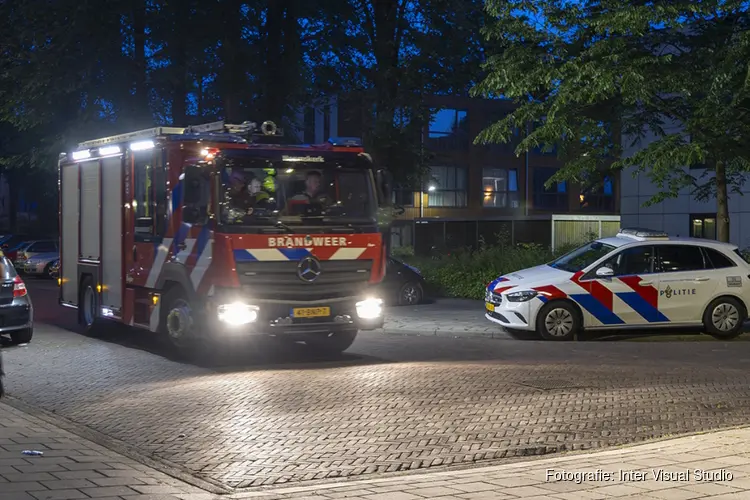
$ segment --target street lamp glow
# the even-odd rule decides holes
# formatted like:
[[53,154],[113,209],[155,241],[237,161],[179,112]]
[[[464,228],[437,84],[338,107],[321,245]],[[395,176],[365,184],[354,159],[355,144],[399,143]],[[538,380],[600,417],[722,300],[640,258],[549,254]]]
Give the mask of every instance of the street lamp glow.
[[428,192],[434,192],[436,188],[434,185],[430,185],[428,188]]

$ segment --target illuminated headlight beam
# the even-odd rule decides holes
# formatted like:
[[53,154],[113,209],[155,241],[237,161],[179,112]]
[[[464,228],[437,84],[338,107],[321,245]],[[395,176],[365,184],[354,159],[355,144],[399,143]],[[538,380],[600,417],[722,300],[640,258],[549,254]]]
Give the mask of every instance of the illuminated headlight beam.
[[362,319],[376,319],[382,316],[383,312],[383,301],[378,298],[369,298],[356,303],[357,316]]

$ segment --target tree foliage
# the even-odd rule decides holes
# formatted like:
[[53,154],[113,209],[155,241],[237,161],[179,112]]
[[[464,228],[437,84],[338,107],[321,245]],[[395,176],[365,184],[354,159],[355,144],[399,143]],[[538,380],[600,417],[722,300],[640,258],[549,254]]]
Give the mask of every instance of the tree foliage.
[[404,179],[419,171],[426,158],[421,148],[421,129],[429,114],[420,101],[423,93],[467,93],[478,77],[483,55],[480,31],[485,19],[482,0],[153,0],[71,1],[26,0],[0,3],[0,53],[0,121],[11,135],[21,134],[23,147],[0,151],[5,168],[27,168],[32,162],[53,168],[58,152],[86,139],[164,124],[179,126],[218,120],[274,120],[289,130],[302,125],[296,121],[300,108],[338,95],[361,93],[363,110],[375,110],[364,129],[376,160]]
[[627,169],[635,175],[647,175],[661,190],[649,203],[655,203],[687,192],[702,198],[716,195],[718,210],[718,237],[726,242],[729,238],[728,193],[738,190],[750,165],[750,21],[746,2],[727,0],[655,0],[651,1],[597,0],[487,0],[487,9],[493,21],[483,30],[487,39],[506,49],[489,57],[486,67],[488,75],[475,90],[475,95],[501,95],[519,102],[517,111],[483,131],[478,142],[506,142],[511,139],[514,128],[539,123],[518,146],[519,153],[534,147],[555,148],[566,164],[550,182],[561,180],[581,181],[604,169]]

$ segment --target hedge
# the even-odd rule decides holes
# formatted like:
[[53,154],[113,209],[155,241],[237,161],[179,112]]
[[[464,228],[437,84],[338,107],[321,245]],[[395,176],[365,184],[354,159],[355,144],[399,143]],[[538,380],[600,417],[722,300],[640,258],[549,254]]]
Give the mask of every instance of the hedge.
[[572,249],[568,247],[553,253],[550,248],[541,245],[520,243],[515,245],[483,246],[476,250],[461,250],[435,257],[415,257],[411,248],[394,249],[393,256],[419,269],[427,284],[430,293],[441,297],[466,298],[480,300],[484,298],[487,284],[500,276],[523,269],[547,263]]

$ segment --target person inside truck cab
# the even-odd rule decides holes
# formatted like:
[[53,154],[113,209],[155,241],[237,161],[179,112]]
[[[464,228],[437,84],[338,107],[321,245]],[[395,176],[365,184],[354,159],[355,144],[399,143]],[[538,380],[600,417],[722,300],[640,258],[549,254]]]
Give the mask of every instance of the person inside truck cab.
[[307,173],[305,180],[304,190],[300,193],[290,198],[287,208],[290,209],[293,207],[301,205],[316,205],[324,207],[330,203],[329,199],[325,192],[321,189],[322,183],[322,176],[320,172],[316,171],[311,171]]

